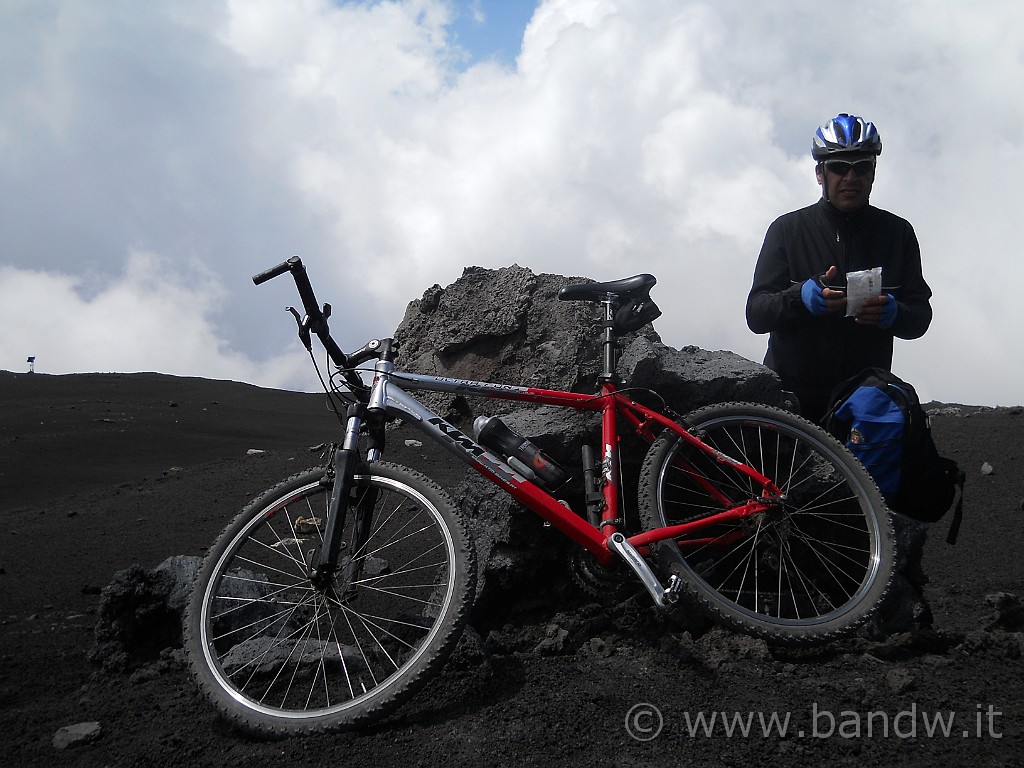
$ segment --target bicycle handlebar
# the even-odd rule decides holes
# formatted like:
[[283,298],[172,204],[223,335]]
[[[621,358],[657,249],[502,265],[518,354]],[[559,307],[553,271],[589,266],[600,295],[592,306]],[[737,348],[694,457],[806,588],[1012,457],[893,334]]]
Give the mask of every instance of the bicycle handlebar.
[[366,386],[357,372],[350,368],[355,364],[340,348],[330,335],[327,319],[330,313],[330,305],[325,305],[321,310],[304,266],[299,256],[293,256],[286,261],[253,276],[252,280],[255,285],[259,285],[286,273],[291,273],[301,299],[305,314],[303,319],[296,318],[299,325],[299,336],[309,350],[309,332],[317,335],[335,366],[339,369],[349,385],[356,391],[365,390]]

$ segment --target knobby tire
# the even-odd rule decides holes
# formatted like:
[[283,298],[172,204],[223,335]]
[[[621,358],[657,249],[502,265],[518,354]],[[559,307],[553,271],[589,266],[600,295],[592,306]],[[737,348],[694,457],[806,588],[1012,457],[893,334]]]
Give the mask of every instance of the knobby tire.
[[192,674],[205,697],[236,727],[265,738],[353,728],[384,716],[412,695],[441,667],[462,633],[475,591],[475,555],[464,525],[447,493],[423,475],[401,466],[381,462],[357,468],[342,542],[351,542],[352,508],[370,489],[376,490],[371,533],[361,550],[342,549],[342,565],[357,558],[361,566],[351,584],[343,583],[343,568],[326,588],[316,589],[310,581],[310,565],[322,539],[330,495],[322,468],[295,475],[251,502],[225,530],[212,547],[198,573],[184,623],[185,647]]
[[[848,450],[818,426],[787,411],[757,404],[731,403],[704,407],[684,420],[707,443],[728,456],[745,463],[775,482],[784,494],[783,502],[744,520],[718,524],[693,534],[655,546],[657,562],[683,580],[686,594],[717,621],[738,630],[782,644],[798,645],[835,639],[855,630],[871,616],[888,589],[894,565],[894,537],[886,505],[873,480]],[[642,466],[640,480],[640,512],[644,523],[652,528],[694,521],[761,496],[760,489],[727,462],[715,461],[675,435],[665,434],[651,445]]]

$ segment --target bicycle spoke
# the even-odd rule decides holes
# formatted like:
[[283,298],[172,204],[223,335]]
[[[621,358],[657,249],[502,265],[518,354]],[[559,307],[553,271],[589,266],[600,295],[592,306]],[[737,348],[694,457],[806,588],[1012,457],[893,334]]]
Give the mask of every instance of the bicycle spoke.
[[[870,478],[845,449],[816,427],[782,411],[765,406],[721,404],[696,413],[692,425],[705,443],[734,461],[718,461],[682,440],[666,438],[652,446],[642,472],[642,512],[653,527],[688,524],[687,534],[676,541],[670,552],[695,597],[741,628],[770,634],[777,639],[823,635],[852,627],[863,620],[884,591],[892,564],[892,540],[883,502]],[[767,477],[782,493],[781,497],[768,496],[735,461]],[[738,510],[738,518],[724,520],[713,517],[728,509]],[[874,521],[883,514],[884,527]]]
[[[310,556],[320,545],[331,490],[315,474],[283,501],[251,512],[224,544],[206,588],[195,597],[201,618],[197,643],[191,643],[190,654],[209,669],[215,686],[209,692],[226,691],[223,707],[244,711],[243,717],[261,724],[269,718],[297,727],[314,722],[339,723],[391,704],[390,698],[377,703],[379,692],[404,675],[413,662],[437,664],[441,647],[452,647],[454,622],[466,620],[462,608],[470,598],[471,571],[467,567],[468,538],[461,532],[458,546],[449,528],[457,518],[450,505],[442,513],[406,483],[398,469],[397,480],[357,475],[360,491],[351,503],[370,527],[364,541],[357,547],[342,546],[338,570],[328,582],[316,589],[311,582]],[[341,537],[343,544],[351,541],[357,515],[349,511]],[[398,689],[411,689],[409,684],[398,683]]]

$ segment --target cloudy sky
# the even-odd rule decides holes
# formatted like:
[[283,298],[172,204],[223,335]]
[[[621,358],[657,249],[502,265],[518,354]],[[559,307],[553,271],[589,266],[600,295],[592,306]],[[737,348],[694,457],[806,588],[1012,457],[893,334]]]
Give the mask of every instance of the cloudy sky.
[[533,270],[608,279],[649,271],[660,278],[654,296],[665,312],[655,326],[668,344],[730,350],[760,361],[767,339],[746,329],[742,309],[764,230],[776,216],[819,197],[808,149],[815,126],[841,110],[861,114],[878,124],[884,145],[872,201],[911,220],[921,242],[936,318],[923,340],[897,343],[894,371],[917,384],[923,399],[991,405],[1024,404],[1024,313],[1018,293],[1024,282],[1024,215],[1019,192],[1024,165],[1024,4],[1017,0],[903,2],[863,0],[837,14],[813,0],[704,0],[397,0],[393,2],[330,2],[326,0],[0,0],[0,369],[23,371],[31,354],[40,373],[146,370],[240,380],[275,387],[312,390],[317,385],[283,308],[295,299],[284,279],[255,289],[249,276],[294,254],[303,256],[323,300],[334,303],[333,331],[346,349],[395,330],[407,303],[435,283],[448,285],[470,264],[494,268],[515,263]]

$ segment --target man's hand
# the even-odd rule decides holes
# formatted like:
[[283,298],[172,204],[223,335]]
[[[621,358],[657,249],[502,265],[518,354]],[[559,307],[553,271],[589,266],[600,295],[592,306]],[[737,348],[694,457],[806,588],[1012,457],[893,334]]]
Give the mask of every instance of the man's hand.
[[855,315],[855,322],[862,325],[876,326],[885,329],[890,328],[896,319],[897,309],[897,304],[891,293],[865,299]]
[[822,284],[834,280],[839,271],[833,264],[819,279],[811,278],[804,282],[801,289],[801,298],[806,308],[815,316],[824,316],[845,310],[846,298],[844,291],[822,287]]

